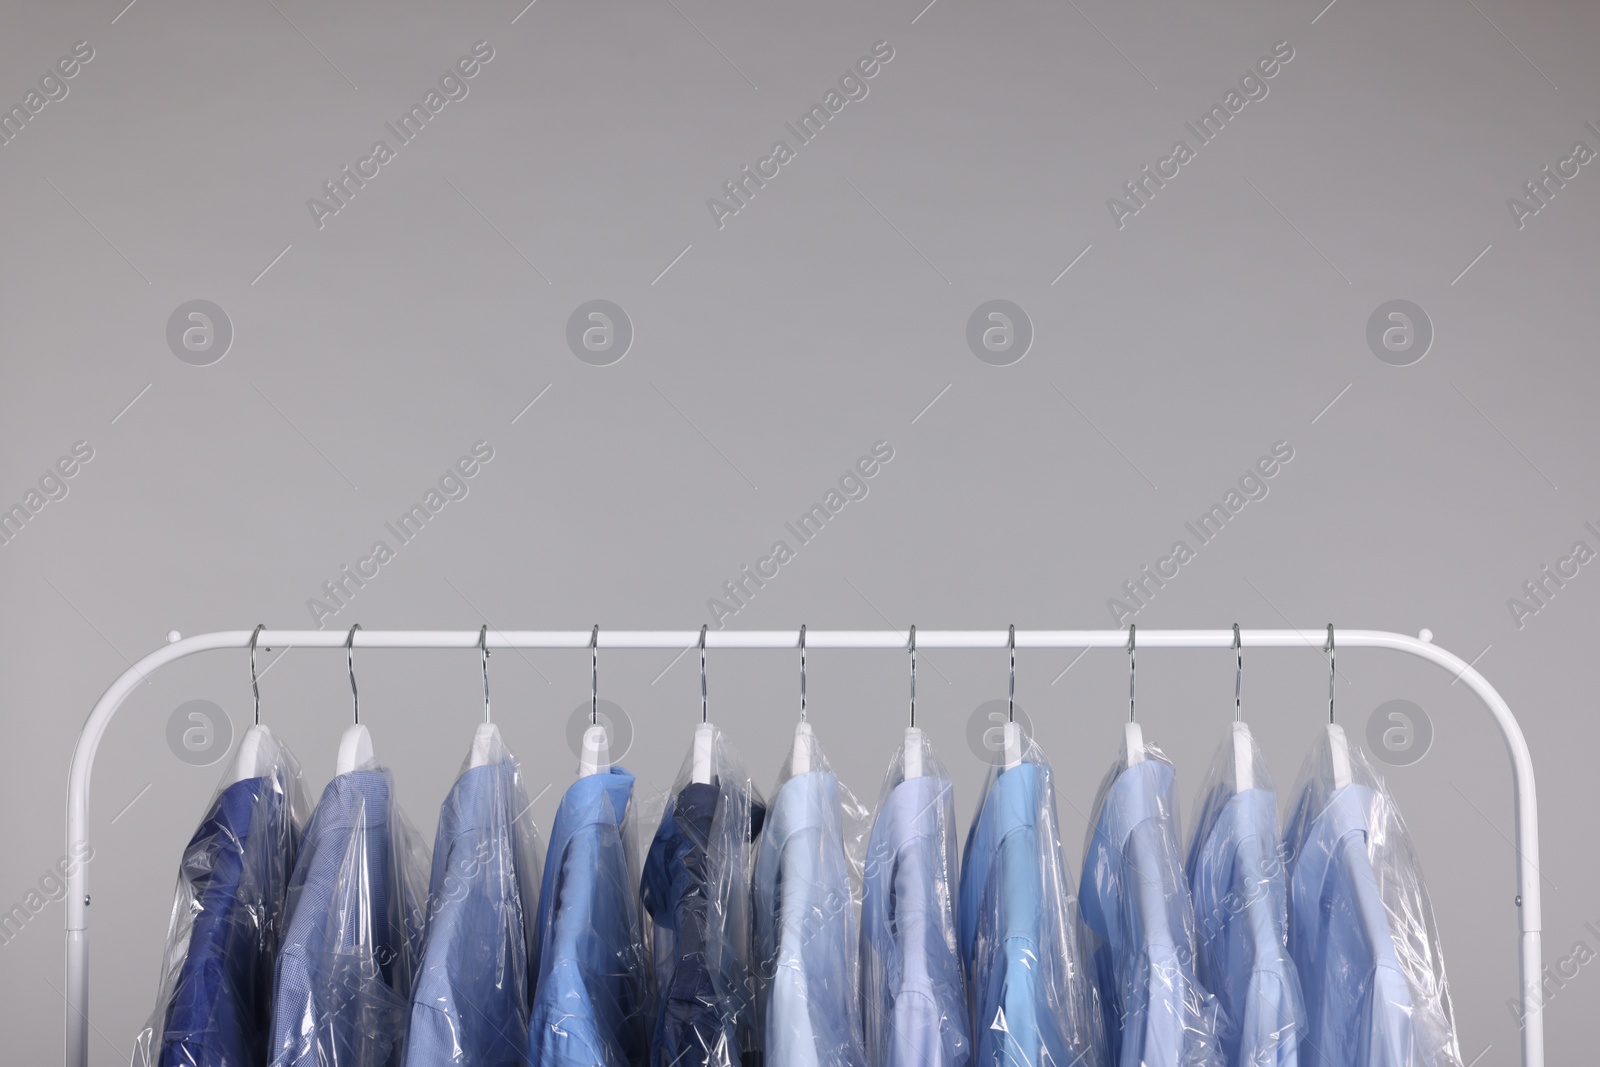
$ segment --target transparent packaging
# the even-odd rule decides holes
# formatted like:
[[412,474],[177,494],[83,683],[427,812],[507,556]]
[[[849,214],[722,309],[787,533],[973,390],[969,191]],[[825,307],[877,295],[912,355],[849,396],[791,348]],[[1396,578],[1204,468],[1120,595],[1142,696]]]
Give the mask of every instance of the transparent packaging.
[[1179,830],[1174,767],[1155,745],[1145,743],[1130,753],[1125,749],[1100,786],[1092,811],[1084,862],[1080,905],[1106,1032],[1107,1062],[1122,1067],[1223,1067],[1219,1038],[1220,1012],[1217,999],[1201,986],[1196,975],[1196,923],[1178,844]]
[[535,939],[542,851],[518,764],[492,726],[481,733],[441,808],[433,854],[420,963],[411,990],[404,1067],[491,1067],[522,1062],[526,1052],[532,979],[537,960]]
[[1306,1000],[1305,1062],[1316,1067],[1458,1067],[1462,1064],[1439,939],[1419,860],[1395,802],[1359,747],[1347,740],[1341,728],[1331,724],[1318,738],[1302,767],[1284,837],[1289,877],[1289,948],[1299,970]]
[[[878,1067],[967,1067],[973,1056],[955,910],[955,882],[958,841],[952,782],[925,733],[908,731],[909,758],[905,745],[896,751],[885,777],[865,859],[861,933],[862,1000],[868,1061]],[[908,778],[908,761],[915,769]]]
[[754,1009],[755,990],[750,950],[750,896],[753,843],[761,832],[767,808],[733,747],[715,727],[705,726],[677,778],[642,868],[641,897],[653,925],[653,958],[656,981],[656,1005],[649,1062],[656,1067],[736,1067],[760,1064]]
[[642,1067],[647,1058],[651,1019],[648,995],[649,959],[641,910],[633,775],[620,766],[576,779],[564,795],[554,820],[539,909],[541,951],[538,982],[529,1029],[528,1063],[544,1067]]
[[1201,984],[1218,998],[1222,1011],[1218,1036],[1227,1064],[1245,1067],[1297,1067],[1304,1010],[1298,974],[1287,948],[1287,878],[1277,815],[1277,797],[1270,774],[1247,726],[1239,722],[1219,746],[1200,796],[1201,802],[1185,869],[1192,895],[1198,940],[1197,973]]
[[325,788],[306,833],[289,887],[288,924],[276,968],[270,1067],[387,1067],[399,1063],[422,940],[429,863],[426,847],[397,804],[391,773],[372,760],[336,777]]
[[164,956],[156,1010],[135,1040],[131,1061],[134,1067],[262,1067],[267,1062],[274,964],[284,932],[290,877],[309,809],[297,761],[259,725],[245,736],[254,738],[250,755],[230,765],[182,856]]
[[811,728],[802,726],[781,771],[757,849],[753,877],[753,951],[756,962],[758,1029],[767,1067],[865,1067],[859,1000],[859,938],[857,916],[860,897],[861,863],[870,816],[832,771]]
[[966,843],[960,878],[958,921],[976,1049],[973,1062],[981,1067],[1097,1067],[1101,1064],[1098,1014],[1077,934],[1073,885],[1061,854],[1051,769],[1037,745],[1028,739],[1015,766],[993,765]]

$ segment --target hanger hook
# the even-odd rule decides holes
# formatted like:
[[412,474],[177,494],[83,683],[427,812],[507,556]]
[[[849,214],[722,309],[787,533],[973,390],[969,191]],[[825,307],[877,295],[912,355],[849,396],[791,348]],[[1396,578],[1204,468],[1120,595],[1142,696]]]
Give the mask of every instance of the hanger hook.
[[1242,643],[1239,624],[1233,623],[1233,648],[1236,652],[1237,657],[1236,661],[1235,710],[1235,723],[1242,722]]
[[1015,700],[1016,663],[1015,625],[1011,624],[1009,630],[1008,645],[1010,652],[1010,669],[1008,699],[1008,723],[1014,722]]
[[353,642],[356,631],[362,629],[361,624],[357,623],[352,625],[347,637],[345,645],[347,652],[347,665],[352,693],[354,718],[355,724],[359,725],[359,697],[353,667]]
[[706,657],[706,651],[707,625],[703,623],[699,640],[700,660],[700,675],[702,698],[702,724],[708,723],[708,707]]
[[264,624],[258,624],[252,634],[249,646],[252,691],[254,699],[254,724],[260,726],[260,704],[255,655],[259,636],[264,628]]
[[591,725],[598,725],[598,640],[599,626],[595,623],[591,635],[591,651],[592,655],[591,672]]
[[1130,674],[1129,691],[1129,722],[1135,722],[1135,694],[1136,672],[1136,624],[1130,623],[1127,650],[1129,657]]
[[802,624],[799,630],[800,672],[800,691],[801,703],[800,716],[802,724],[807,721],[807,667],[806,644],[806,625]]
[[1334,724],[1334,706],[1336,665],[1334,627],[1330,622],[1327,626],[1327,640],[1323,651],[1328,654],[1330,667],[1328,698],[1329,718],[1330,725]]
[[484,704],[484,722],[487,724],[491,722],[490,704],[490,694],[488,674],[488,660],[490,654],[486,644],[487,624],[481,625],[478,646],[480,651],[483,680]]
[[912,624],[909,631],[910,692],[909,725],[914,729],[916,724],[915,715],[916,691],[916,625]]

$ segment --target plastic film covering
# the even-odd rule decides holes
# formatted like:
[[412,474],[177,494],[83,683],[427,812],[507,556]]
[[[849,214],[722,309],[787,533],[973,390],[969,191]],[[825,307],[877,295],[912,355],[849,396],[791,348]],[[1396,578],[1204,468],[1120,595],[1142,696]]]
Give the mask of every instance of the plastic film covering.
[[398,806],[390,772],[372,761],[335,777],[324,790],[306,833],[289,889],[288,924],[276,971],[270,1067],[388,1067],[399,1064],[422,939],[428,865],[427,849]]
[[750,951],[750,896],[753,847],[765,820],[766,806],[732,745],[712,726],[701,775],[696,774],[697,755],[692,751],[678,776],[643,865],[640,896],[653,924],[653,953],[657,1002],[650,1057],[652,1067],[735,1067],[760,1063],[754,1014],[754,981]]
[[1437,930],[1418,857],[1393,799],[1359,747],[1347,740],[1339,726],[1330,725],[1320,736],[1302,766],[1284,839],[1289,873],[1289,946],[1303,982],[1307,1016],[1300,1063],[1315,1067],[1456,1067],[1462,1064]]
[[1219,1037],[1227,1064],[1243,1067],[1295,1067],[1301,1061],[1298,1036],[1305,1015],[1298,976],[1287,947],[1287,877],[1277,819],[1277,797],[1271,776],[1247,726],[1238,722],[1220,745],[1201,793],[1201,805],[1185,867],[1194,905],[1198,942],[1197,972],[1201,984],[1216,996],[1222,1008]]
[[1125,750],[1100,786],[1092,812],[1085,854],[1080,906],[1104,1019],[1108,1063],[1122,1067],[1223,1067],[1218,1035],[1221,1024],[1218,1001],[1198,983],[1196,969],[1196,924],[1180,852],[1174,767],[1155,745],[1145,745],[1131,754]]
[[539,909],[541,952],[537,990],[529,1031],[528,1063],[542,1067],[641,1067],[646,1061],[651,1020],[648,993],[649,955],[645,944],[638,886],[640,873],[633,802],[634,775],[616,765],[607,771],[578,778],[565,793],[555,817]]
[[862,999],[868,1061],[878,1067],[967,1067],[973,1057],[955,911],[955,881],[958,843],[952,781],[925,734],[920,731],[906,742],[918,746],[911,761],[921,769],[908,778],[906,748],[898,749],[886,774],[866,855],[861,934]]
[[960,878],[958,921],[962,953],[967,966],[976,1065],[987,1067],[1096,1067],[1101,1064],[1098,1012],[1076,931],[1073,886],[1061,855],[1051,770],[1040,749],[1029,739],[1015,767],[992,766],[979,809],[968,835]]
[[866,1067],[860,1011],[858,910],[862,867],[870,816],[832,771],[812,730],[803,726],[782,769],[757,850],[753,879],[753,920],[760,1028],[766,1067]]
[[470,755],[441,808],[431,870],[421,960],[411,992],[404,1067],[491,1067],[522,1062],[525,1052],[532,978],[536,961],[534,934],[542,851],[518,765],[492,727]]
[[156,1010],[135,1041],[131,1061],[134,1067],[262,1067],[267,1062],[274,962],[284,932],[288,887],[309,806],[303,790],[300,767],[292,755],[276,743],[265,727],[252,727],[255,757],[247,768],[232,764],[213,795],[206,814],[183,852],[168,932]]

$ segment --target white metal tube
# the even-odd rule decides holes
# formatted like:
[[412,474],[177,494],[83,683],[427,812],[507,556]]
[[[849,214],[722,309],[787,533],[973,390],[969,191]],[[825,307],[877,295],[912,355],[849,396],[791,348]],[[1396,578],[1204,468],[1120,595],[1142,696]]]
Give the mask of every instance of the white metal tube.
[[[1339,648],[1387,648],[1423,658],[1449,671],[1483,700],[1503,735],[1511,759],[1515,805],[1518,899],[1522,1067],[1544,1067],[1541,979],[1542,963],[1537,800],[1531,756],[1517,721],[1501,696],[1471,665],[1450,652],[1418,638],[1385,631],[1345,630],[1335,633]],[[82,730],[71,764],[67,818],[67,855],[88,854],[90,781],[97,747],[113,716],[129,693],[157,669],[194,653],[223,648],[248,648],[252,630],[213,632],[179,640],[147,655],[116,679],[95,705]],[[88,1067],[88,862],[70,868],[66,901],[66,1007],[64,1061],[66,1067]],[[354,645],[362,648],[477,649],[480,631],[360,631],[355,634]],[[1014,637],[1017,648],[1124,648],[1128,640],[1126,630],[1017,630]],[[806,648],[897,649],[907,647],[909,633],[892,630],[806,632]],[[487,648],[589,648],[593,631],[488,631]],[[600,631],[598,645],[605,648],[686,649],[699,643],[700,631]],[[1141,648],[1230,648],[1235,634],[1230,630],[1143,630],[1136,640]],[[1009,646],[1009,630],[917,631],[918,648],[1002,649]],[[798,649],[799,630],[708,632],[707,649]],[[1323,648],[1325,630],[1242,630],[1241,642],[1252,648]],[[257,642],[261,647],[345,647],[345,630],[263,630]]]

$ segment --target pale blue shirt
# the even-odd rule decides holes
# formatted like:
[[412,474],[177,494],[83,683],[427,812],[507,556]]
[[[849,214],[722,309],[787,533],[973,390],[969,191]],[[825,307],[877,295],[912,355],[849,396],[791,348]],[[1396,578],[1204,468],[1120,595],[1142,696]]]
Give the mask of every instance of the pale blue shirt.
[[965,1067],[973,1058],[954,912],[954,841],[941,839],[955,827],[952,784],[943,777],[925,776],[900,781],[890,792],[872,828],[865,874],[862,927],[862,966],[874,970],[873,982],[863,981],[865,1028],[872,1063],[885,1067]]
[[1304,1016],[1297,973],[1287,949],[1287,879],[1277,832],[1275,792],[1261,787],[1235,792],[1231,783],[1221,782],[1203,804],[1187,864],[1197,923],[1199,979],[1216,995],[1224,1011],[1220,1038],[1228,1062],[1243,1067],[1298,1067],[1300,1029]]
[[765,1067],[865,1067],[859,1027],[856,973],[857,938],[843,833],[838,780],[830,771],[815,771],[790,778],[774,797],[754,868],[754,950],[762,973]]

